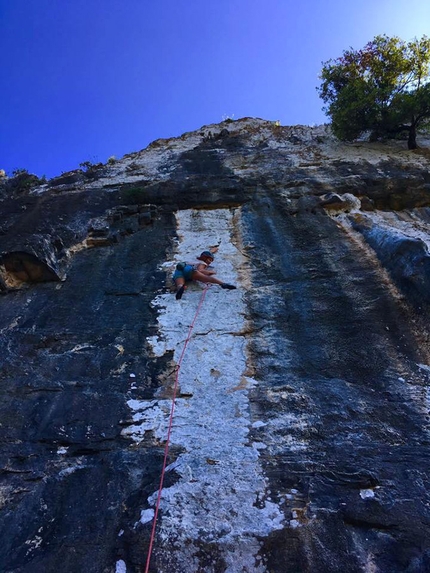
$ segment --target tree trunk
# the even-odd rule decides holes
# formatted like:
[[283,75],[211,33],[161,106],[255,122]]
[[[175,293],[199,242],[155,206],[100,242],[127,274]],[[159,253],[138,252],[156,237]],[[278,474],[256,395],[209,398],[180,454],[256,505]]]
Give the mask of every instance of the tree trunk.
[[409,129],[408,144],[408,150],[417,149],[416,136],[416,127],[413,123]]

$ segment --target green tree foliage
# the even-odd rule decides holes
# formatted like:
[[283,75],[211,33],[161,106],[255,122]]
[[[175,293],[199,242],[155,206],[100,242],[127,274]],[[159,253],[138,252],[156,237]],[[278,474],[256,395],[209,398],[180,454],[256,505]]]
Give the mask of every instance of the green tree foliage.
[[4,193],[8,195],[23,194],[27,193],[35,187],[47,183],[47,180],[45,176],[39,177],[31,173],[26,169],[21,168],[13,170],[11,178],[4,176],[0,178],[0,196]]
[[322,83],[318,90],[326,106],[324,110],[331,119],[333,132],[340,139],[350,141],[369,131],[372,140],[408,135],[408,149],[417,148],[416,135],[418,129],[428,129],[430,125],[430,39],[426,36],[406,43],[398,37],[377,36],[362,49],[357,51],[351,49],[344,52],[341,58],[324,62],[321,74]]

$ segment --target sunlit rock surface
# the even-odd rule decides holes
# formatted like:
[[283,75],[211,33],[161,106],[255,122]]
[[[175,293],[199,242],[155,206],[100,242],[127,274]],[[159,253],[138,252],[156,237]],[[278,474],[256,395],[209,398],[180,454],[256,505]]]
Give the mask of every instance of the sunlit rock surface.
[[[147,149],[114,161],[65,174],[31,191],[0,189],[2,216],[0,223],[0,389],[0,570],[9,573],[138,573],[145,572],[178,365],[178,386],[166,471],[149,571],[163,573],[418,573],[430,571],[429,411],[430,207],[429,141],[421,138],[422,150],[408,151],[404,142],[340,144],[325,127],[282,127],[271,121],[245,119],[208,126],[175,139],[154,141]],[[203,250],[218,245],[214,266],[220,278],[239,287],[234,292],[192,283],[180,302],[175,299],[170,277],[177,262],[194,259]]]

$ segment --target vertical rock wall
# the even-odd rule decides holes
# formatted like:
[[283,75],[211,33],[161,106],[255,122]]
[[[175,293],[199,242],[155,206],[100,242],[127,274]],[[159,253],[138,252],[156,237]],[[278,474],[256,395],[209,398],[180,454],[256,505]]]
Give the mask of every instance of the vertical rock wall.
[[[247,298],[255,330],[251,345],[256,365],[255,377],[258,382],[253,391],[251,415],[266,422],[252,434],[266,446],[262,451],[264,469],[276,501],[285,513],[286,526],[265,541],[263,550],[269,554],[267,571],[352,571],[426,571],[428,567],[427,537],[429,512],[421,504],[428,494],[424,485],[428,471],[429,418],[428,413],[428,338],[418,319],[410,321],[412,310],[387,277],[376,256],[357,238],[345,233],[342,227],[322,213],[304,213],[289,217],[279,202],[269,201],[263,217],[260,209],[246,209],[243,216],[244,243],[252,247],[253,287]],[[415,525],[417,512],[423,517],[419,529]]]
[[[68,173],[31,192],[6,196],[0,187],[0,317],[0,570],[6,573],[84,572],[89,573],[141,573],[145,570],[177,368],[191,323],[196,322],[179,371],[179,386],[150,573],[422,573],[430,570],[429,459],[429,374],[430,204],[427,154],[403,151],[402,142],[339,144],[325,127],[282,127],[272,122],[247,118],[161,141],[90,174]],[[218,244],[215,266],[220,277],[239,286],[234,292],[192,283],[181,301],[175,301],[170,277],[176,263]]]
[[1,382],[0,423],[1,448],[0,495],[0,571],[11,572],[85,571],[96,573],[115,570],[116,556],[122,538],[118,536],[131,510],[132,524],[138,508],[146,498],[143,484],[158,480],[162,453],[158,447],[135,448],[120,434],[130,421],[127,400],[135,397],[130,382],[135,379],[139,381],[139,396],[151,394],[159,383],[158,375],[163,361],[153,359],[145,350],[147,336],[156,326],[156,314],[149,305],[157,289],[164,288],[165,275],[156,268],[170,246],[175,224],[168,216],[114,246],[82,250],[74,256],[65,281],[33,285],[11,292],[0,298],[2,322],[0,337],[2,347],[0,378]]

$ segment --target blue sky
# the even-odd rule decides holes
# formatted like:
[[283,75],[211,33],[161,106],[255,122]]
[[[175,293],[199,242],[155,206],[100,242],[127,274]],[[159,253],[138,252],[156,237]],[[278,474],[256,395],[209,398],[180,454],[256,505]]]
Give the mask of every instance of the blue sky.
[[280,121],[284,125],[325,123],[316,89],[322,61],[338,57],[346,47],[360,48],[377,34],[397,35],[406,40],[430,34],[430,0],[294,0],[0,0],[0,167],[9,173],[18,168],[27,168],[30,172],[51,177],[75,168],[83,161],[104,162],[112,155],[117,157],[144,148],[154,139],[175,136],[224,119],[251,116]]

